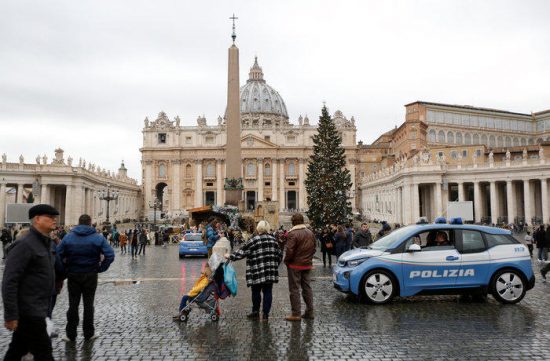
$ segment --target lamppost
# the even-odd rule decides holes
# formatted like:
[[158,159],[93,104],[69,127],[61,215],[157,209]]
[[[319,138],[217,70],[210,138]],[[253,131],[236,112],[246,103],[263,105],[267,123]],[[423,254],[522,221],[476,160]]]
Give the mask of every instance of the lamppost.
[[149,206],[151,209],[152,207],[154,211],[153,220],[154,229],[156,229],[156,211],[158,208],[159,210],[162,205],[161,201],[157,198],[155,197],[153,201],[154,202],[149,202]]
[[110,191],[110,183],[106,183],[106,190],[103,190],[99,191],[99,199],[101,200],[105,200],[107,205],[106,212],[106,223],[110,225],[109,216],[109,211],[110,201],[113,200],[117,200],[119,195],[119,191]]

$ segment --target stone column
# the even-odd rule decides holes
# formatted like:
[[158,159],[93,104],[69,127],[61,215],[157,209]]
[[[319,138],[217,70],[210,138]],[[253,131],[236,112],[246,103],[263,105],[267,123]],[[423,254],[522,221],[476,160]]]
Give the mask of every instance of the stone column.
[[458,185],[458,201],[461,202],[465,201],[465,189],[464,184],[463,182],[459,182]]
[[50,201],[49,196],[49,189],[48,185],[43,183],[41,186],[40,197],[40,203],[45,204],[49,204]]
[[257,192],[257,201],[263,201],[264,199],[264,175],[263,158],[258,158],[257,161],[257,169],[258,173],[257,180],[258,185]]
[[298,163],[299,169],[298,168],[299,176],[299,200],[298,209],[305,209],[306,207],[306,201],[305,178],[305,159],[301,158],[300,158]]
[[279,198],[280,210],[282,211],[284,210],[286,206],[285,193],[285,160],[280,158],[279,163],[279,171],[280,175],[279,182]]
[[511,180],[507,180],[509,181],[506,181],[506,186],[507,208],[507,216],[508,220],[507,222],[508,224],[513,223],[516,216],[515,193],[514,195],[513,183]]
[[195,163],[196,170],[195,179],[196,184],[195,185],[195,203],[194,207],[199,207],[203,205],[203,197],[202,184],[203,180],[202,167],[202,161],[198,160]]
[[278,176],[277,169],[278,171],[277,163],[278,163],[277,159],[271,159],[271,169],[272,173],[271,174],[272,194],[272,198],[270,198],[274,201],[278,201],[277,186],[277,174]]
[[491,223],[496,225],[498,222],[498,203],[496,187],[496,182],[492,181],[490,183],[490,198],[491,218]]
[[73,214],[73,186],[71,185],[66,185],[66,189],[65,210],[65,225],[73,225],[75,224]]
[[72,198],[73,203],[72,208],[73,218],[74,224],[77,224],[77,221],[80,216],[85,212],[84,209],[84,203],[85,201],[83,191],[84,193],[84,189],[82,185],[78,185],[74,187],[73,194],[73,200]]
[[420,204],[419,197],[419,184],[414,183],[416,184],[412,184],[412,199],[413,197],[412,204],[413,209],[412,216],[412,222],[410,223],[414,223],[418,221],[420,217],[420,213],[419,204]]
[[403,222],[402,207],[402,188],[400,187],[397,188],[396,197],[396,222],[401,224],[405,223]]
[[[152,174],[152,161],[147,159],[144,163],[144,183],[143,187],[144,195],[144,208],[146,208],[145,214],[148,214],[148,209],[149,205],[153,203],[153,188],[152,181],[153,183]],[[97,212],[98,208],[95,208]]]
[[6,185],[2,183],[0,183],[0,226],[4,226],[5,222],[5,218],[6,200]]
[[171,210],[172,215],[174,215],[174,212],[179,212],[181,208],[181,203],[180,196],[181,192],[180,187],[180,182],[181,176],[180,167],[181,161],[178,159],[172,160],[171,164],[172,168],[172,193]]
[[525,222],[530,225],[531,225],[532,221],[532,206],[531,199],[530,186],[529,179],[525,179],[523,182],[524,190],[524,200],[525,218]]
[[548,197],[548,187],[547,180],[548,179],[545,178],[541,179],[541,190],[542,212],[542,223],[547,224],[549,220],[548,221],[549,216]]
[[439,217],[443,216],[442,203],[442,190],[441,183],[436,181],[435,186],[435,191],[434,189],[435,195],[435,213],[436,213],[435,217]]
[[18,184],[17,187],[17,194],[16,203],[23,203],[23,195],[24,189],[23,184]]
[[481,195],[481,191],[480,182],[476,181],[474,183],[474,202],[475,218],[475,222],[480,223],[481,221],[482,204]]
[[217,186],[216,202],[219,206],[223,206],[224,204],[224,193],[223,184],[224,182],[222,172],[222,160],[217,158],[216,163],[216,188]]

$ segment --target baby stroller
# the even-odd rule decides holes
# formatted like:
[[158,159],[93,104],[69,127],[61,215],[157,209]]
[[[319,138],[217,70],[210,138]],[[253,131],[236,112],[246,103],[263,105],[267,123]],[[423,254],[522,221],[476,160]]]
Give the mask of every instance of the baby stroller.
[[187,321],[190,313],[193,308],[198,308],[203,310],[209,314],[211,321],[215,322],[219,320],[221,313],[219,305],[219,301],[224,299],[231,295],[231,293],[224,281],[224,272],[223,263],[219,263],[208,284],[196,297],[189,301],[187,305],[180,311],[179,320],[183,322]]

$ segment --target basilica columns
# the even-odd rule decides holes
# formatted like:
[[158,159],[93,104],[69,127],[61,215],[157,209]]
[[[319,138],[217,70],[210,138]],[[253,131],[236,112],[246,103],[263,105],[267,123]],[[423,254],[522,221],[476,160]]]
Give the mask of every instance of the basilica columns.
[[[153,196],[152,173],[152,160],[147,160],[143,162],[144,168],[144,183],[143,187],[144,195],[144,203],[145,201],[144,207],[151,207],[153,199],[152,194]],[[93,207],[97,210],[99,208]],[[156,198],[156,193],[155,196]]]
[[[398,187],[396,193],[396,222],[401,224],[403,223],[402,208],[402,188],[400,187]],[[362,208],[365,209],[365,207]]]
[[465,201],[465,193],[464,184],[463,182],[459,182],[458,185],[458,201],[461,202]]
[[272,194],[272,198],[273,202],[278,200],[277,187],[277,180],[278,170],[277,163],[278,163],[276,159],[272,159],[271,164],[271,176]]
[[481,216],[482,211],[481,190],[480,182],[475,180],[474,185],[474,202],[475,218],[475,222],[480,224],[482,215]]
[[547,180],[548,179],[545,178],[541,179],[541,190],[542,212],[542,223],[546,224],[549,220],[548,219],[549,215],[548,196]]
[[171,207],[172,211],[178,211],[181,209],[180,194],[181,194],[180,187],[180,167],[181,161],[178,159],[172,161],[172,196]]
[[441,184],[438,180],[435,184],[435,211],[436,213],[434,218],[443,216],[442,203],[442,199]]
[[23,183],[22,185],[21,183],[17,185],[17,198],[16,203],[23,203],[23,194],[24,190]]
[[198,160],[197,159],[195,163],[196,171],[196,175],[195,182],[196,180],[195,189],[195,207],[201,207],[203,204],[203,199],[202,180],[203,176],[202,167],[202,161]]
[[41,186],[40,197],[40,203],[45,204],[49,204],[50,200],[49,193],[49,187],[48,185],[43,183]]
[[217,203],[220,207],[224,205],[224,191],[223,186],[222,165],[222,160],[217,158],[216,163],[216,177],[217,199]]
[[73,195],[73,186],[71,185],[67,185],[66,187],[65,204],[65,217],[64,224],[67,225],[71,225],[75,224],[75,223],[72,218],[73,208],[73,203],[72,199]]
[[525,179],[524,181],[523,179],[524,199],[524,209],[525,223],[530,224],[532,223],[532,216],[533,218],[532,207],[530,189],[530,181],[529,179]]
[[258,188],[257,201],[263,201],[264,199],[264,173],[263,162],[263,158],[259,158],[257,159],[258,169]]
[[0,224],[2,224],[3,225],[5,217],[6,201],[6,186],[4,183],[0,183]]
[[299,158],[299,202],[298,207],[299,209],[303,209],[307,208],[306,194],[305,185],[305,159],[301,158],[300,160]]
[[497,195],[496,184],[493,180],[490,183],[490,201],[491,219],[491,223],[496,225],[498,222],[498,202]]
[[412,202],[413,206],[412,219],[412,223],[414,223],[418,221],[420,217],[420,207],[419,188],[419,184],[414,183],[411,185],[412,189],[412,198],[413,198]]
[[285,194],[285,162],[282,158],[280,161],[279,159],[279,172],[280,176],[279,181],[279,201],[280,211],[284,211],[286,207]]

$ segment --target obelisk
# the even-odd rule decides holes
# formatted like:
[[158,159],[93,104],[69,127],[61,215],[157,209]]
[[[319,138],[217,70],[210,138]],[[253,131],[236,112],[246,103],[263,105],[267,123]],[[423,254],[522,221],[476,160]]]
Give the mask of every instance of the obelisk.
[[226,178],[225,182],[226,198],[226,204],[236,206],[238,206],[238,202],[242,199],[242,181],[241,170],[242,166],[241,155],[241,126],[240,103],[239,61],[239,50],[235,44],[236,35],[235,28],[235,15],[229,19],[233,19],[233,31],[232,35],[233,43],[228,50],[228,86],[226,116],[226,134],[227,138],[225,151],[226,167]]

